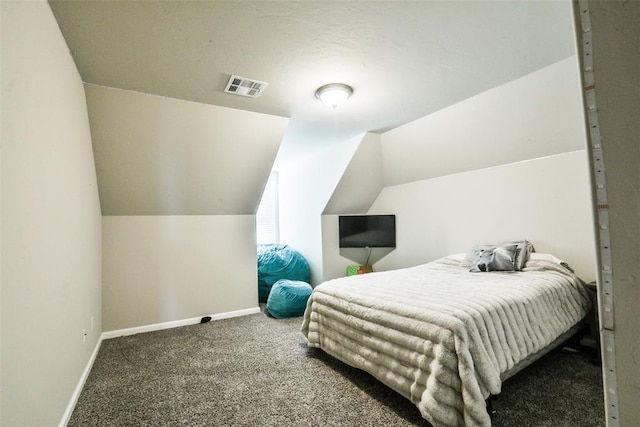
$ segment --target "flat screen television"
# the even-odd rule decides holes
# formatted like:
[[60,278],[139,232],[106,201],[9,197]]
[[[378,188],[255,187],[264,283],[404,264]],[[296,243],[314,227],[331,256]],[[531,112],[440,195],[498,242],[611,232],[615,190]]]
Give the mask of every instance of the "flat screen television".
[[339,216],[339,248],[372,248],[377,247],[396,248],[396,236],[395,215],[347,215],[343,216]]

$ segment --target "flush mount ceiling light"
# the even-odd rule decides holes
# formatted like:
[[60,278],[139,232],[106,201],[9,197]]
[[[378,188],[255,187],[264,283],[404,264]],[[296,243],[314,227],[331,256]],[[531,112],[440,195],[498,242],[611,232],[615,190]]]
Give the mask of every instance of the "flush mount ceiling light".
[[340,83],[331,83],[318,88],[315,94],[317,98],[321,100],[325,105],[334,109],[338,108],[344,105],[354,90],[348,85]]

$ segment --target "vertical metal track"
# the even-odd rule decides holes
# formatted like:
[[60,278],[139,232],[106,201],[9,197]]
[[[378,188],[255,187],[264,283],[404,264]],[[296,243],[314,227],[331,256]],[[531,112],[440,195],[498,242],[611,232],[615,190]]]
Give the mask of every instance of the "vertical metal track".
[[599,126],[593,60],[593,51],[590,13],[588,0],[578,0],[581,27],[582,69],[587,121],[591,156],[591,171],[595,188],[595,197],[597,205],[595,212],[598,230],[598,281],[597,285],[598,293],[599,317],[605,403],[607,426],[619,426],[616,367],[615,362],[614,318],[613,295],[613,282],[612,259],[610,246],[609,215],[605,170],[602,147],[602,138]]

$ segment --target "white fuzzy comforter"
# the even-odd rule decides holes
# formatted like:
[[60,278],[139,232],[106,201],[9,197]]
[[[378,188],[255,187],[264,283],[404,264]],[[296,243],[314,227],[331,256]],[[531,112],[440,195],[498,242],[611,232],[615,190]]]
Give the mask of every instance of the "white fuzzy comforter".
[[416,404],[425,418],[435,426],[488,426],[490,422],[484,400],[491,394],[499,394],[501,387],[501,375],[529,355],[542,349],[581,320],[589,309],[589,298],[580,280],[563,267],[548,261],[530,261],[522,272],[471,273],[457,259],[445,258],[412,268],[334,279],[317,286],[308,301],[302,328],[310,346],[319,348],[350,365],[365,370]]

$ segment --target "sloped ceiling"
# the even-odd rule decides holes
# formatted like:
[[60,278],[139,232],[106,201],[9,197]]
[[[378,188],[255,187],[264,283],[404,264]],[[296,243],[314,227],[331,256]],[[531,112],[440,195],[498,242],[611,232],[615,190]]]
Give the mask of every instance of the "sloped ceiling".
[[288,122],[287,118],[257,113],[92,85],[85,86],[102,213],[106,215],[251,215],[255,213]]
[[[573,55],[574,49],[570,1],[184,1],[68,1],[51,0],[50,4],[84,81],[93,84],[291,118],[277,160],[285,162],[365,132],[381,132],[401,125]],[[350,84],[354,89],[353,97],[344,108],[334,111],[326,109],[313,96],[318,86],[335,81]],[[226,94],[222,90],[231,74],[267,81],[269,85],[263,95],[255,99]]]
[[372,133],[366,133],[363,137],[333,193],[322,213],[326,215],[349,214],[362,214],[367,212],[383,187],[381,148],[380,136]]

